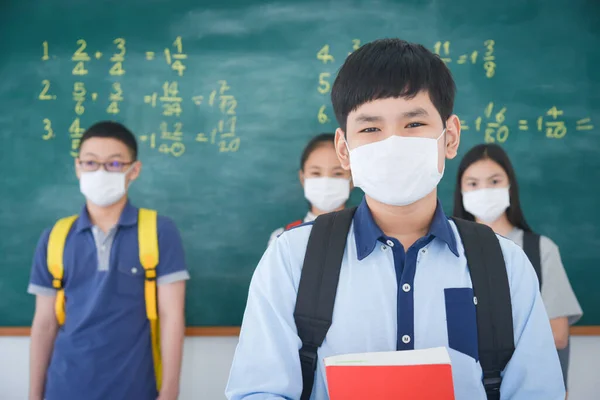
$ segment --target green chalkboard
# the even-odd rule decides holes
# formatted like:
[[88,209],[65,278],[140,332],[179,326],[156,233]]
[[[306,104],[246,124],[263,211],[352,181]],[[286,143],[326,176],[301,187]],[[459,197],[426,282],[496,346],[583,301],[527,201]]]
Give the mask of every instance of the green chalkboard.
[[[304,215],[306,206],[296,176],[300,151],[311,135],[335,128],[328,92],[342,60],[358,45],[381,37],[399,37],[425,44],[446,59],[458,84],[456,110],[465,125],[460,153],[487,139],[503,143],[518,169],[525,211],[534,228],[559,243],[569,276],[586,314],[580,324],[600,325],[600,294],[595,283],[600,279],[600,220],[598,211],[600,171],[600,53],[600,5],[594,0],[433,1],[429,0],[332,1],[102,0],[85,2],[72,0],[7,0],[0,7],[0,128],[2,171],[0,191],[0,326],[26,326],[32,318],[33,300],[26,292],[33,249],[41,232],[58,218],[78,211],[83,203],[73,171],[72,149],[82,129],[103,118],[122,121],[138,135],[144,167],[141,177],[130,190],[135,205],[154,208],[174,219],[182,233],[191,275],[187,300],[187,324],[193,326],[235,326],[241,322],[250,277],[265,248],[271,231]],[[457,160],[449,163],[439,194],[449,213]]]

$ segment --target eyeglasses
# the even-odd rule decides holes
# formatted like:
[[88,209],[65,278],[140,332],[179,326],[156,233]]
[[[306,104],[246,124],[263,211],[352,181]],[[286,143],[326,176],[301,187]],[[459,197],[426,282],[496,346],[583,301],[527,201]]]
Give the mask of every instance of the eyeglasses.
[[83,171],[90,172],[96,171],[102,166],[108,172],[122,172],[125,167],[130,165],[134,163],[134,161],[130,162],[112,161],[101,163],[102,162],[80,160],[78,164]]

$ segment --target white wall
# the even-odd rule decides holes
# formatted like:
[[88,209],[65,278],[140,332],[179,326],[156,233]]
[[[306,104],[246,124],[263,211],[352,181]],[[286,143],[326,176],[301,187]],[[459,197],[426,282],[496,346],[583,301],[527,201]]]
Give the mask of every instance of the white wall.
[[[224,399],[224,391],[231,362],[237,342],[237,337],[188,337],[185,342],[183,368],[182,375],[181,400],[217,400]],[[570,391],[569,400],[592,400],[600,398],[600,336],[576,336],[571,338],[571,368],[569,378]],[[27,400],[29,341],[29,337],[5,337],[0,339],[0,400]]]

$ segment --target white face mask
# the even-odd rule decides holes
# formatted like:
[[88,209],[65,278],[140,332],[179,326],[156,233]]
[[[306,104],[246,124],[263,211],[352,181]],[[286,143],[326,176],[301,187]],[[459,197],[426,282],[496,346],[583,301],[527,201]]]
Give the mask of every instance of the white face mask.
[[320,178],[306,178],[304,182],[304,189],[305,197],[313,206],[322,211],[327,212],[333,211],[345,204],[349,197],[350,191],[350,182],[348,179],[342,178],[318,177]]
[[509,187],[504,188],[486,188],[462,193],[463,197],[463,205],[466,211],[470,213],[480,220],[486,223],[493,223],[507,210],[510,205],[510,200]]
[[126,175],[131,169],[131,168],[124,172],[108,172],[101,168],[96,171],[90,172],[82,172],[80,179],[80,191],[86,198],[94,204],[101,207],[106,207],[115,203],[125,195],[127,190],[126,185]]
[[437,139],[414,137],[403,137],[394,135],[384,140],[364,145],[349,151],[350,155],[350,163],[354,184],[359,187],[370,197],[382,203],[394,206],[405,206],[416,202],[432,192],[436,188],[444,173],[438,171],[438,140],[445,134],[445,128]]

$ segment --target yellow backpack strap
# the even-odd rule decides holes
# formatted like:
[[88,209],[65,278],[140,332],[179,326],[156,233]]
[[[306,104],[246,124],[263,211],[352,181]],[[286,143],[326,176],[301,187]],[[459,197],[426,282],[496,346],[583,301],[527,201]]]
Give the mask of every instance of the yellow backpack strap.
[[47,249],[47,267],[53,278],[53,286],[57,291],[55,305],[55,312],[59,325],[63,325],[66,317],[65,312],[65,299],[63,283],[64,269],[63,257],[65,244],[67,236],[74,222],[78,216],[74,215],[69,217],[63,218],[56,222],[50,233]]
[[157,386],[157,390],[160,391],[162,380],[162,364],[160,346],[160,330],[157,306],[157,290],[156,281],[157,275],[156,268],[159,262],[159,254],[157,228],[157,211],[140,208],[138,218],[138,226],[139,258],[145,272],[145,300],[147,317],[150,323],[152,347],[155,374]]

